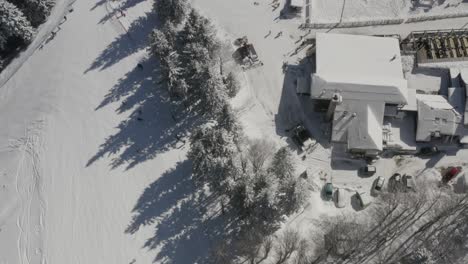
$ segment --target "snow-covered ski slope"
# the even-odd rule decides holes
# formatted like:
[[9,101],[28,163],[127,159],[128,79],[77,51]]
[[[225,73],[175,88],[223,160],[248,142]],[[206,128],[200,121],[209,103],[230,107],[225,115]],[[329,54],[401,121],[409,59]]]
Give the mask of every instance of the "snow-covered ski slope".
[[[0,263],[40,264],[139,263],[161,263],[165,259],[172,263],[194,263],[206,252],[210,242],[203,226],[198,225],[199,207],[189,203],[194,190],[187,178],[191,166],[186,160],[187,145],[175,142],[174,135],[182,128],[175,125],[170,108],[160,95],[151,79],[154,62],[145,61],[145,47],[148,33],[153,26],[154,18],[150,13],[152,0],[122,0],[126,16],[118,20],[119,13],[113,11],[117,4],[104,0],[79,0],[74,3],[74,11],[69,14],[54,38],[32,54],[0,90]],[[230,39],[246,34],[255,46],[264,65],[245,74],[247,85],[233,102],[249,137],[266,137],[285,144],[279,136],[286,127],[279,127],[276,115],[283,102],[294,111],[295,99],[283,93],[286,82],[281,71],[283,60],[294,64],[298,57],[290,55],[300,43],[299,36],[306,33],[298,30],[299,20],[278,20],[280,8],[272,12],[269,1],[261,0],[259,7],[246,0],[196,0],[196,6],[214,21],[220,30]],[[413,29],[453,26],[460,27],[467,22],[463,18],[441,22],[433,21],[408,27],[358,28],[351,31],[368,34],[408,32]],[[327,151],[316,158],[317,164],[328,163]],[[60,12],[52,14],[51,20],[62,21]],[[143,59],[144,71],[135,67]]]
[[69,264],[152,263],[158,255],[158,263],[166,256],[175,259],[176,263],[194,263],[189,259],[183,259],[192,252],[202,252],[206,245],[202,239],[192,242],[188,241],[183,250],[175,251],[164,248],[162,243],[186,228],[182,223],[161,223],[180,200],[190,195],[190,183],[181,182],[191,170],[185,159],[186,146],[172,147],[174,140],[169,131],[175,130],[169,107],[158,95],[151,80],[152,70],[149,63],[144,61],[144,71],[135,67],[144,58],[147,36],[155,21],[150,13],[152,1],[134,0],[124,1],[125,18],[118,22],[111,6],[106,0],[79,0],[74,3],[74,11],[69,14],[54,38],[33,54],[0,90],[0,214],[0,264],[65,263]]

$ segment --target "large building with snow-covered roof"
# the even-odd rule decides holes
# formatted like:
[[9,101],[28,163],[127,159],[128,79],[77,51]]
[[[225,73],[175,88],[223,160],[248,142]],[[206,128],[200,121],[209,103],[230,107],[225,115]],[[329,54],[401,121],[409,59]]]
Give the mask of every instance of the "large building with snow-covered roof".
[[331,99],[332,95],[338,91],[345,99],[366,100],[370,101],[374,100],[403,105],[407,103],[408,92],[407,91],[407,82],[403,75],[398,38],[379,37],[343,34],[317,33],[316,38],[316,71],[312,78],[313,78],[311,94],[312,98],[325,99]]
[[383,149],[383,124],[386,107],[395,108],[400,108],[408,104],[408,92],[407,83],[403,75],[399,44],[398,40],[393,38],[365,36],[342,34],[316,33],[316,71],[312,76],[310,97],[314,100],[330,100],[327,117],[332,123],[331,142],[346,144],[348,151],[375,157]]

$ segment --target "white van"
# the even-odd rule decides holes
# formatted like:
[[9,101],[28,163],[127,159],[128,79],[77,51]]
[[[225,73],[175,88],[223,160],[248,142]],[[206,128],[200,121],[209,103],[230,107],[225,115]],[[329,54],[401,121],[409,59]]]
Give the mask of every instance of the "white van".
[[341,188],[339,188],[335,191],[336,207],[339,208],[344,208],[346,205],[345,190]]
[[360,192],[356,191],[356,196],[359,202],[362,209],[364,209],[372,203],[372,200],[369,194],[365,192]]

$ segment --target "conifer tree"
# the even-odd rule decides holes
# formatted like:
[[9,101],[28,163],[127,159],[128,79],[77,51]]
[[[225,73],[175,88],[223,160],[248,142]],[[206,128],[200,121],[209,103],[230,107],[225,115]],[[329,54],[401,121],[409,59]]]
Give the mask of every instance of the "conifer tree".
[[[0,0],[0,34],[2,37],[0,40],[0,47],[1,49],[5,48],[6,43],[14,38],[18,39],[25,43],[29,43],[33,37],[34,31],[30,23],[26,18],[22,12],[14,5],[4,0]],[[19,46],[22,43],[18,43]]]

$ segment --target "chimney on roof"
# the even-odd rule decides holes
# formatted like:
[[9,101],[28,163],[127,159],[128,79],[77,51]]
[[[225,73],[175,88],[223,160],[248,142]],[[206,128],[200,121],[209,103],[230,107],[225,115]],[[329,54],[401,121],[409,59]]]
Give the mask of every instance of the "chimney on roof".
[[337,105],[341,104],[343,99],[342,100],[342,96],[338,93],[334,93],[331,100],[329,105],[327,111],[325,118],[325,121],[331,121],[332,118]]

